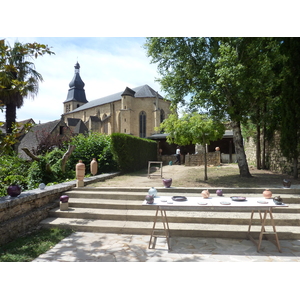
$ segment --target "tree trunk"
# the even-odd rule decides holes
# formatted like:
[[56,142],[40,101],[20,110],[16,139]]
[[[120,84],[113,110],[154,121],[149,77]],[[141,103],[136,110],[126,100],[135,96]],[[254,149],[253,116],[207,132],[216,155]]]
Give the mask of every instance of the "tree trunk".
[[233,139],[235,146],[237,160],[241,177],[252,177],[249,171],[248,165],[244,148],[242,135],[241,132],[240,122],[233,121],[231,122],[233,133]]
[[261,140],[260,131],[260,127],[261,126],[257,125],[256,140],[257,138],[256,145],[256,159],[257,169],[261,169]]
[[204,171],[204,179],[205,181],[208,180],[207,171],[207,157],[206,148],[206,144],[204,144],[204,162],[205,166]]
[[12,133],[12,126],[16,121],[16,105],[10,103],[5,105],[6,107],[6,117],[5,115],[6,121],[6,132],[8,133]]
[[68,159],[72,153],[76,146],[74,145],[69,145],[68,148],[67,152],[63,155],[61,163],[61,169],[64,174],[65,172],[65,167]]

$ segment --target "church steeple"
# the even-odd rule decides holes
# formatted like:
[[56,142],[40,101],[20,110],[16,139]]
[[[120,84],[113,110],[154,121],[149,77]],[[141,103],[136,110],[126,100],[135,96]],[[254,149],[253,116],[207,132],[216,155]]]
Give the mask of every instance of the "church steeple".
[[70,89],[68,91],[67,98],[64,102],[64,113],[69,112],[88,102],[86,98],[85,92],[84,88],[85,84],[82,80],[79,73],[80,66],[78,62],[77,62],[74,67],[75,69],[75,73],[73,78],[69,84]]

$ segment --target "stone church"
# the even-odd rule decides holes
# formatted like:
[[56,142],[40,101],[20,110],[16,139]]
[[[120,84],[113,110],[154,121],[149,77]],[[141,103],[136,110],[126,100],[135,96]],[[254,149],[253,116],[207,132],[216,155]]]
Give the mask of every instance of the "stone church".
[[116,133],[124,133],[143,138],[150,137],[158,132],[155,131],[155,127],[159,127],[160,123],[170,114],[170,101],[165,99],[157,92],[147,85],[140,86],[135,88],[126,87],[123,91],[94,100],[87,101],[84,88],[85,85],[80,76],[80,66],[78,61],[75,66],[75,73],[73,78],[70,83],[67,98],[63,103],[64,107],[64,112],[61,119],[73,130],[79,126],[86,126],[86,131],[93,131],[107,134]]

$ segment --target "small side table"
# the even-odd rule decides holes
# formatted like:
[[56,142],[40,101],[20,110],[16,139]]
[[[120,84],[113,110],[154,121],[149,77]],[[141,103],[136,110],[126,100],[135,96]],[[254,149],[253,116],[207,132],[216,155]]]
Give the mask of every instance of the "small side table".
[[[150,178],[152,176],[160,176],[161,178],[163,177],[162,170],[162,163],[164,162],[160,161],[148,161],[148,178]],[[159,164],[160,166],[160,174],[156,175],[151,175],[150,172],[151,164]]]

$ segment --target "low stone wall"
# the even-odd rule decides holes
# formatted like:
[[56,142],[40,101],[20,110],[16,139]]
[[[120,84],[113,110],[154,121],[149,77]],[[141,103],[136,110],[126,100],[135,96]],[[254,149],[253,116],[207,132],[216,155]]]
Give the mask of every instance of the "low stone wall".
[[[204,154],[200,153],[202,154],[196,154],[186,155],[185,158],[185,165],[188,166],[196,166],[205,165],[204,158]],[[207,164],[210,165],[220,165],[221,161],[221,158],[220,151],[216,151],[214,152],[208,152],[207,155]]]
[[[29,231],[39,224],[39,222],[48,217],[49,210],[59,206],[59,199],[62,194],[76,186],[76,180],[51,186],[47,186],[44,190],[37,189],[23,192],[17,197],[13,198],[9,196],[0,197],[0,245],[2,245],[13,240],[17,237],[22,235]],[[119,174],[120,173],[110,173],[108,174],[104,174],[98,175],[84,179],[84,184],[87,184],[111,178]]]

